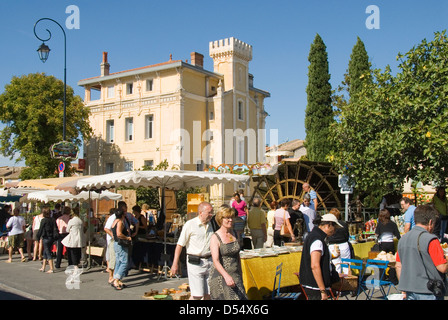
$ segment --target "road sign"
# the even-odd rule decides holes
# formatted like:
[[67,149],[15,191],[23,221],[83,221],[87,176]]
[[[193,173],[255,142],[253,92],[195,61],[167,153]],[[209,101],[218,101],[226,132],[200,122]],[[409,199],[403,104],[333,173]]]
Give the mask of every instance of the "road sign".
[[339,175],[338,185],[339,185],[341,194],[352,194],[354,185],[353,184],[349,184],[348,179],[349,181],[349,177],[345,175]]
[[58,165],[58,171],[59,173],[64,172],[65,168],[65,164],[64,162],[60,162]]

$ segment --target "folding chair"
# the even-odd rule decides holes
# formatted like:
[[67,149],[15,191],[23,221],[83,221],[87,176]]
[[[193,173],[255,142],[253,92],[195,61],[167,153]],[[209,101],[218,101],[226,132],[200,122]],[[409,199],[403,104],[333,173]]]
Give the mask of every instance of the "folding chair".
[[[282,263],[276,267],[276,272],[274,280],[274,284],[271,298],[273,299],[271,300],[297,300],[301,294],[300,292],[280,292],[281,280],[282,268],[282,264],[284,263]],[[276,283],[277,285],[277,290],[276,287]],[[278,282],[277,280],[278,277]]]
[[[347,268],[348,270],[347,274],[340,274],[341,282],[333,285],[332,288],[336,293],[336,301],[343,293],[347,293],[345,295],[346,299],[348,299],[348,294],[352,294],[358,296],[361,289],[359,283],[360,283],[359,279],[362,274],[363,266],[363,261],[356,259],[350,259],[342,258],[340,263],[341,269]],[[357,275],[352,274],[352,270],[358,270]]]
[[[392,286],[396,289],[395,285],[390,281],[384,279],[384,277],[388,268],[389,261],[368,259],[366,264],[360,286],[364,293],[365,293],[368,300],[371,300],[374,292],[378,289],[382,294],[382,298],[386,300],[389,293]],[[373,270],[373,272],[369,274],[365,273],[369,270]]]
[[[309,300],[309,299],[306,292],[304,288],[300,283],[300,273],[298,272],[293,273],[296,275],[299,281],[299,287],[302,292],[301,293],[299,296],[300,296],[302,293],[305,300]],[[333,300],[337,300],[338,297],[335,297],[334,293],[333,292],[332,288],[329,288],[330,298]]]

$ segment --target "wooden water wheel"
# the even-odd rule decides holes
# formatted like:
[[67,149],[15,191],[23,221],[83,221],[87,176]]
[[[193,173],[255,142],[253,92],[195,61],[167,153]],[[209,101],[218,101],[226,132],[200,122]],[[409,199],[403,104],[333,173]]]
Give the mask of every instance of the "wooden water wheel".
[[301,202],[305,193],[301,186],[306,182],[309,183],[312,189],[316,192],[318,200],[318,211],[324,210],[327,211],[334,207],[340,208],[344,206],[343,197],[340,193],[338,185],[338,174],[333,168],[330,163],[306,161],[289,161],[285,159],[279,164],[278,169],[274,174],[268,175],[252,176],[252,179],[255,183],[255,188],[251,198],[258,197],[262,199],[262,204],[268,208],[271,201],[275,200],[279,202],[284,199],[297,199]]

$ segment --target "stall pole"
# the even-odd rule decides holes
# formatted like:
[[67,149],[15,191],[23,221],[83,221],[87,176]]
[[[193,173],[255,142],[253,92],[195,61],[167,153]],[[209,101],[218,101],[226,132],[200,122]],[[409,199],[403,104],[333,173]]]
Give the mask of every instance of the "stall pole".
[[[164,265],[162,269],[162,273],[160,274],[159,275],[157,280],[160,280],[163,275],[165,281],[166,280],[168,279],[168,273],[170,272],[170,268],[167,264],[168,259],[169,257],[167,253],[167,241],[166,236],[167,232],[166,227],[166,213],[165,192],[165,186],[162,186],[161,193],[162,210],[164,215],[165,220],[163,224],[164,236],[164,240],[163,242],[164,246],[164,250],[162,256],[163,261],[164,259]],[[178,276],[176,273],[176,278],[178,278]]]

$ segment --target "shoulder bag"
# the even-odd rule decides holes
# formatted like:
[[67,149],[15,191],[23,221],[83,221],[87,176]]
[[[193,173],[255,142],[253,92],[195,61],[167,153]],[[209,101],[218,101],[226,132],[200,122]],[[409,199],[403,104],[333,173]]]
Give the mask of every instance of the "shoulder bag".
[[444,282],[441,280],[434,280],[429,277],[426,267],[424,264],[424,261],[420,251],[419,242],[420,236],[425,232],[421,232],[418,237],[418,241],[417,246],[419,253],[420,256],[422,260],[423,265],[425,269],[426,274],[429,280],[428,279],[427,285],[427,289],[431,291],[436,297],[443,297],[445,294],[446,290]]
[[291,237],[291,233],[290,235],[286,222],[286,212],[284,209],[284,214],[283,216],[284,220],[280,231],[280,235],[284,237]]

